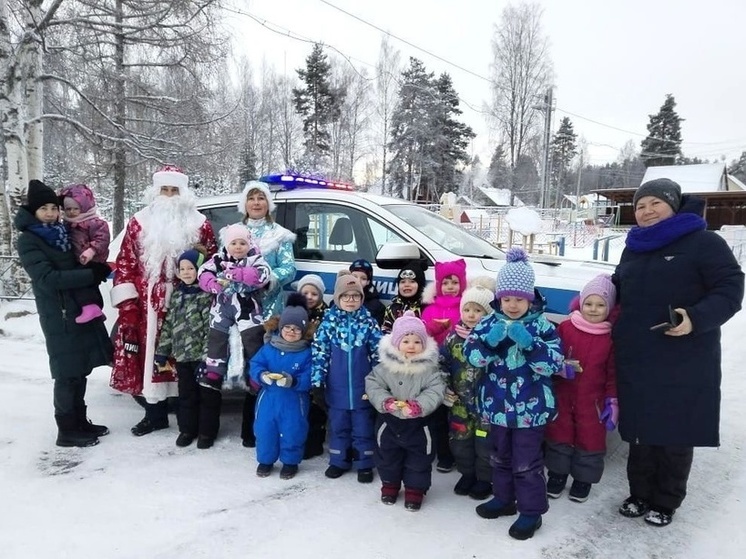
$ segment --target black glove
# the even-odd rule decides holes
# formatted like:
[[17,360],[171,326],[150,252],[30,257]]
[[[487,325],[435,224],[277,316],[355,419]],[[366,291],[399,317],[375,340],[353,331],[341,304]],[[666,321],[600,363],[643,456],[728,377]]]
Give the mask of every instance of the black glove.
[[105,282],[112,271],[108,264],[92,261],[87,264],[87,266],[93,273],[96,284]]

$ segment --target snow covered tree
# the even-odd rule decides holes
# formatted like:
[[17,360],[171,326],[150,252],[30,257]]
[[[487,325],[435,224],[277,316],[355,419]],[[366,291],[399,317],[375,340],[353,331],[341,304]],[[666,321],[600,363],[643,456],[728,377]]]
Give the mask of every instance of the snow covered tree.
[[400,53],[390,45],[387,35],[383,37],[381,44],[378,60],[376,64],[375,101],[374,141],[380,154],[380,173],[382,185],[381,190],[383,194],[392,194],[387,182],[388,146],[392,115],[396,103],[397,93],[397,78],[400,72]]
[[742,181],[746,181],[746,151],[744,151],[738,160],[734,160],[728,167],[728,173],[734,176]]
[[564,117],[561,122],[558,130],[553,136],[550,148],[551,166],[551,186],[554,190],[554,206],[559,208],[562,195],[566,193],[566,186],[564,183],[570,163],[577,153],[576,144],[577,135],[574,131],[572,123],[568,117]]
[[510,188],[511,184],[511,172],[506,161],[506,155],[504,146],[502,143],[498,145],[493,153],[488,170],[488,182],[490,187],[499,189],[506,188]]
[[681,157],[681,145],[682,141],[680,124],[682,120],[675,110],[676,103],[673,94],[667,94],[664,103],[657,114],[649,115],[650,121],[647,126],[648,136],[641,141],[641,157],[646,167],[654,166],[675,165]]
[[492,42],[493,61],[491,66],[492,88],[491,117],[506,145],[508,163],[511,170],[515,170],[519,161],[525,156],[530,142],[540,134],[541,115],[536,111],[535,106],[550,84],[552,69],[547,40],[542,30],[541,21],[542,12],[538,4],[509,5],[503,10],[500,23],[495,26]]
[[347,92],[332,87],[332,80],[331,66],[321,44],[315,43],[311,53],[306,59],[306,68],[296,70],[299,78],[305,85],[301,88],[294,88],[293,93],[296,112],[302,117],[306,151],[306,165],[322,167],[322,160],[330,154],[330,138],[329,125],[340,117],[340,108]]

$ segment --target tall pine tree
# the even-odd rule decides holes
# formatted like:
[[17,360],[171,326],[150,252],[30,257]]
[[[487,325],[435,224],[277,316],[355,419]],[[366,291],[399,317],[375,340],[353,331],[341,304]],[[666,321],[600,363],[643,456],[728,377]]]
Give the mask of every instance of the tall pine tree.
[[578,137],[574,131],[572,123],[568,117],[564,117],[561,122],[558,130],[553,136],[550,149],[552,161],[551,166],[551,185],[554,190],[554,204],[556,208],[560,206],[561,198],[566,192],[564,183],[570,163],[577,153],[576,138]]
[[641,143],[641,157],[646,167],[672,165],[676,164],[681,157],[681,131],[680,124],[683,119],[679,117],[675,110],[676,103],[672,94],[666,94],[666,100],[656,115],[650,115],[650,121],[647,126],[648,136]]
[[510,188],[512,184],[511,179],[511,172],[507,163],[507,156],[504,145],[501,143],[496,148],[492,156],[488,170],[487,178],[490,187],[499,189]]
[[333,88],[331,84],[331,67],[321,44],[315,43],[312,52],[306,59],[306,68],[296,70],[300,79],[304,84],[304,88],[293,88],[293,95],[296,112],[302,117],[305,140],[306,157],[308,165],[319,167],[322,161],[330,152],[330,134],[328,128],[329,124],[339,118],[341,106],[345,96],[345,91]]

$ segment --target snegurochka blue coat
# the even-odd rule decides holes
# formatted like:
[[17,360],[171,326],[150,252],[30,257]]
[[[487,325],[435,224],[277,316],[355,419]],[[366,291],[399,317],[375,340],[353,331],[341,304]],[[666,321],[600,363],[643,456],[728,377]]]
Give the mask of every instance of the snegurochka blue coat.
[[[478,367],[487,366],[487,371],[482,377],[478,389],[478,406],[484,422],[508,428],[528,428],[546,425],[556,416],[556,405],[552,387],[551,375],[559,371],[564,363],[560,340],[555,328],[543,314],[544,300],[537,291],[537,297],[526,315],[514,321],[499,310],[483,318],[477,325],[464,343],[464,354],[471,364]],[[495,337],[499,322],[507,323],[521,321],[533,338],[533,345],[527,349],[520,349],[509,337],[499,340]]]

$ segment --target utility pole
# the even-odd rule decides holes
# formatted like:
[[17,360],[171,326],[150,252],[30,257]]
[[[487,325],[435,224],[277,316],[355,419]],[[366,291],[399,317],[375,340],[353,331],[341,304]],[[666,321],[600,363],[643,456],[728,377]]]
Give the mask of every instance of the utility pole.
[[551,144],[551,127],[553,107],[553,88],[549,87],[544,97],[544,104],[537,108],[544,112],[545,121],[544,124],[544,135],[542,176],[539,208],[545,208],[548,204],[551,198],[550,194],[551,164],[550,150]]

